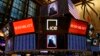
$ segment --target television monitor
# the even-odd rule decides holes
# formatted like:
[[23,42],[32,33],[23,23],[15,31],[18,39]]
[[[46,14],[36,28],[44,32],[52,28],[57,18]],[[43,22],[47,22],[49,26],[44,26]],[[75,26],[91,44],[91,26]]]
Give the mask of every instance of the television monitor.
[[58,5],[57,1],[54,2],[48,5],[48,15],[51,16],[58,14]]
[[57,48],[57,36],[55,35],[47,35],[47,48]]
[[35,32],[33,20],[32,18],[28,18],[26,19],[13,22],[14,31],[15,35],[24,34]]
[[69,33],[80,35],[86,35],[88,25],[87,22],[86,22],[79,20],[75,19],[71,19],[70,25],[69,28]]

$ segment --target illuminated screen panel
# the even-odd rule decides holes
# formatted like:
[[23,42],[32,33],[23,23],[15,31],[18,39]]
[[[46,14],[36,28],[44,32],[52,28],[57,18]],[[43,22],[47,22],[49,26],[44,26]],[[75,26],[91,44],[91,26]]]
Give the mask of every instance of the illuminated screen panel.
[[55,35],[47,35],[47,48],[57,48],[57,36]]
[[69,29],[69,33],[82,35],[86,35],[87,25],[87,23],[85,22],[74,19],[72,19],[70,25]]
[[29,18],[24,20],[13,22],[13,23],[15,35],[28,33],[35,32],[34,26],[32,18]]
[[51,16],[56,15],[58,12],[58,6],[57,2],[58,1],[54,2],[48,5],[48,15]]

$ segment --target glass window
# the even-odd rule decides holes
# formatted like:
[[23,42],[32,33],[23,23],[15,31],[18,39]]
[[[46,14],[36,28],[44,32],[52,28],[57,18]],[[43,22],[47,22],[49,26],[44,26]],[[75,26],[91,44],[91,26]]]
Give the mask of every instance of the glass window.
[[11,0],[7,1],[9,0],[0,0],[0,13],[5,13],[7,9],[9,9],[11,7],[7,8],[7,4],[9,7],[10,5]]
[[26,0],[14,0],[12,9],[11,13],[11,17],[19,19],[19,18],[23,18],[21,17],[25,14],[23,14],[25,9],[24,10],[25,4],[25,2],[22,2]]
[[2,23],[2,18],[0,16],[0,23]]
[[21,0],[23,2],[27,2],[25,0]]
[[[11,12],[11,17],[13,18],[20,19],[24,17],[24,13],[26,13],[23,11],[27,10],[27,8],[24,7],[28,6],[24,4],[26,4],[26,0],[14,0],[13,5]],[[28,9],[28,10],[27,16],[30,17],[35,16],[36,12],[36,5],[33,1],[29,0]]]
[[6,3],[9,1],[7,0],[1,0]]
[[33,8],[36,8],[36,4],[31,1],[29,1],[29,6]]
[[14,2],[13,7],[19,8],[17,7],[19,7],[16,2],[15,4]]
[[2,3],[4,2],[0,1],[0,5],[2,5]]
[[30,1],[29,0],[28,12],[28,17],[35,16],[36,8],[36,4],[34,2]]
[[14,3],[19,4],[20,1],[18,0],[14,0]]
[[23,14],[23,12],[19,11],[18,15],[20,16],[17,18],[22,18]]
[[0,0],[0,13],[5,13],[7,6],[6,8],[7,4],[8,3],[3,2],[6,0]]

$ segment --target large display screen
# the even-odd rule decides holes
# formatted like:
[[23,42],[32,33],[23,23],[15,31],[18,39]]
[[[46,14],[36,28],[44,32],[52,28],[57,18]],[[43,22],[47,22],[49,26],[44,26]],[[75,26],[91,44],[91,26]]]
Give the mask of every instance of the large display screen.
[[28,19],[17,21],[13,22],[13,24],[15,35],[23,34],[28,33],[35,32],[34,26],[32,18],[28,18]]
[[47,48],[57,48],[57,39],[56,35],[47,35]]
[[82,35],[86,35],[87,27],[87,23],[86,22],[74,19],[71,19],[69,30],[69,33]]
[[51,16],[52,16],[58,13],[58,7],[57,2],[58,1],[54,2],[48,5],[48,15]]

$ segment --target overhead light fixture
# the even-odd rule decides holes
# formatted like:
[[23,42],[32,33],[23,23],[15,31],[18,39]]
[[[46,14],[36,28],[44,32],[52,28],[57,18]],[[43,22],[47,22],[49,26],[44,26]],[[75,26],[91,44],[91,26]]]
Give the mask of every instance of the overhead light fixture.
[[4,34],[1,32],[0,31],[0,36],[4,37]]

